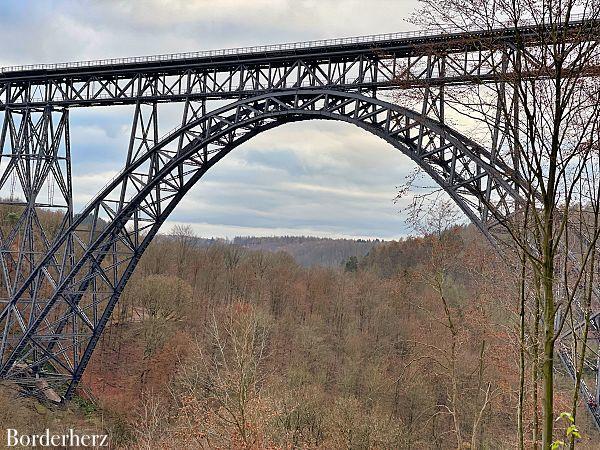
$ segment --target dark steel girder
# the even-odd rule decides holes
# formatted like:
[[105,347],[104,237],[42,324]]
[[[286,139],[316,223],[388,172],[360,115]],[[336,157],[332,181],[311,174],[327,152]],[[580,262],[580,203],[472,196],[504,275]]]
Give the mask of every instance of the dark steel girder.
[[[399,38],[380,36],[375,40],[357,38],[349,43],[324,42],[274,46],[272,51],[262,47],[216,51],[214,55],[178,55],[85,62],[0,69],[0,109],[39,106],[79,107],[135,103],[139,101],[178,102],[193,97],[197,99],[226,99],[255,96],[266,91],[321,88],[359,91],[500,82],[510,79],[517,36],[520,44],[533,49],[542,45],[539,38],[544,35],[537,26],[525,26],[516,30],[511,28],[483,31],[449,33]],[[589,41],[600,38],[600,25],[593,21],[563,23],[575,41]],[[536,52],[523,52],[523,58],[531,58],[531,67],[540,67],[530,77],[537,78],[547,76],[552,71],[548,61],[537,61]],[[598,76],[599,69],[592,69],[588,75]],[[508,59],[509,65],[501,66]]]

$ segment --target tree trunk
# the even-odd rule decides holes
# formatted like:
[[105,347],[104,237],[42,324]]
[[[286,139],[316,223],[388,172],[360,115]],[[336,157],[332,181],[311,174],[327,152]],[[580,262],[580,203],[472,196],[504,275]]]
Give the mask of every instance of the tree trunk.
[[544,275],[543,279],[544,297],[544,339],[543,382],[544,395],[543,404],[543,417],[542,444],[544,450],[549,450],[551,446],[553,438],[554,414],[554,404],[553,400],[554,384],[554,374],[553,370],[554,366],[554,307],[553,284],[553,263],[551,255],[547,255],[544,262]]

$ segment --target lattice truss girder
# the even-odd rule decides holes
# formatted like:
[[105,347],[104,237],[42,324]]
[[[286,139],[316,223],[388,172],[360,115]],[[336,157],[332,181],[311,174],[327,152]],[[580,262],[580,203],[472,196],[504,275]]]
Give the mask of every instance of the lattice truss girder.
[[[25,311],[35,299],[36,307],[26,327],[10,329],[10,338],[5,341],[0,376],[18,381],[34,373],[51,381],[56,390],[68,398],[79,381],[98,339],[108,320],[118,298],[142,253],[169,214],[185,194],[209,168],[235,147],[261,132],[285,123],[316,118],[345,121],[359,126],[389,142],[409,156],[445,189],[471,219],[487,234],[492,220],[502,220],[513,211],[518,192],[515,188],[515,176],[510,167],[471,140],[436,121],[420,114],[377,99],[338,91],[315,90],[267,94],[236,102],[208,113],[203,103],[186,102],[181,127],[165,137],[158,139],[157,104],[138,103],[136,107],[126,167],[85,209],[50,247],[40,264],[16,290],[0,315],[0,320],[7,321],[9,311]],[[56,261],[62,261],[70,244],[75,262],[58,270]]]
[[[336,51],[310,53],[305,55],[272,57],[257,55],[253,58],[232,58],[221,61],[206,60],[186,61],[174,66],[160,65],[137,69],[121,67],[113,71],[110,67],[98,73],[71,74],[67,72],[43,77],[0,77],[0,107],[59,105],[63,106],[90,105],[160,101],[183,101],[191,96],[201,99],[217,99],[256,95],[267,90],[304,89],[331,87],[344,90],[391,89],[399,87],[424,88],[443,85],[460,85],[478,83],[495,83],[508,78],[513,71],[514,36],[492,36],[482,41],[480,37],[448,36],[443,41],[401,42],[392,46],[388,43],[374,43],[371,49],[340,49]],[[539,50],[537,41],[528,42],[524,34],[525,45],[532,50],[521,52],[523,64],[532,68],[531,76],[538,78],[552,72],[552,67]]]

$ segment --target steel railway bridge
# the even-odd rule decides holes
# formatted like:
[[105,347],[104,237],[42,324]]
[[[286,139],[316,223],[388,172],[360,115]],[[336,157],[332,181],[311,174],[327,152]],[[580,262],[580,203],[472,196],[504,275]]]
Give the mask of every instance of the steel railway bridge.
[[[514,59],[516,32],[526,47],[539,45],[540,30],[533,25],[515,29],[402,33],[236,49],[59,64],[0,68],[0,110],[4,115],[0,138],[0,192],[11,192],[1,200],[8,212],[0,227],[0,376],[56,401],[71,399],[120,295],[147,246],[184,195],[216,163],[230,151],[262,132],[287,123],[315,119],[336,120],[354,124],[388,142],[409,157],[446,191],[472,222],[491,239],[494,228],[513,212],[526,186],[515,166],[500,156],[501,139],[499,122],[488,149],[448,126],[445,121],[445,90],[450,86],[506,82]],[[69,114],[74,108],[133,104],[132,130],[124,167],[78,214],[73,214]],[[159,110],[162,103],[181,102],[180,126],[166,134],[159,134]],[[419,93],[420,105],[416,111],[389,101],[391,91],[406,89]],[[582,390],[599,424],[599,390],[583,384]],[[44,210],[62,210],[57,223],[49,230],[40,217]],[[576,37],[591,24],[583,20],[562,25]],[[567,351],[560,353],[569,372],[574,368]],[[592,331],[597,332],[600,324],[594,319]]]

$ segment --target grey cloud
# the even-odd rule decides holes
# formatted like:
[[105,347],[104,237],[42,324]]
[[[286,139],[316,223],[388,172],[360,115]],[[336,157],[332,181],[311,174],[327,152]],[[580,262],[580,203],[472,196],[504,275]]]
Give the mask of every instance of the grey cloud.
[[[258,136],[234,151],[215,166],[184,199],[165,226],[180,222],[191,223],[204,235],[229,236],[236,234],[279,234],[283,233],[394,238],[409,232],[393,200],[397,187],[414,167],[414,163],[381,140],[347,124],[311,121],[281,127]],[[411,27],[405,20],[415,7],[416,0],[252,0],[204,0],[90,1],[58,0],[51,2],[4,3],[0,5],[0,29],[14,40],[0,50],[0,65],[103,58],[175,52],[400,31]],[[129,135],[131,107],[76,109],[71,114],[71,126],[75,200],[79,208],[118,170],[125,156]],[[177,105],[161,105],[161,133],[177,125],[179,114]]]

